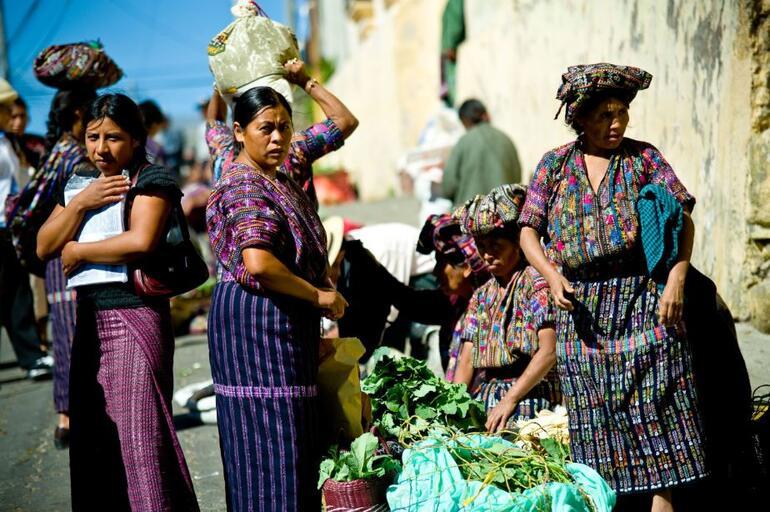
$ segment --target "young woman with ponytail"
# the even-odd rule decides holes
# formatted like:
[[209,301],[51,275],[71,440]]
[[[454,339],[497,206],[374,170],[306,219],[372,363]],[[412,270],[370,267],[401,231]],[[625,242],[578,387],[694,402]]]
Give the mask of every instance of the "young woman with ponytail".
[[[93,164],[89,161],[84,145],[84,127],[82,121],[86,108],[96,97],[96,92],[92,89],[59,90],[53,98],[48,118],[45,142],[47,154],[41,167],[41,173],[51,177],[46,185],[52,198],[74,172],[93,169]],[[75,291],[66,289],[66,281],[62,268],[61,259],[57,257],[46,264],[46,291],[52,327],[54,358],[54,404],[58,415],[58,422],[54,432],[54,442],[57,448],[62,449],[68,447],[69,435],[69,384],[70,354],[75,331],[76,315]]]

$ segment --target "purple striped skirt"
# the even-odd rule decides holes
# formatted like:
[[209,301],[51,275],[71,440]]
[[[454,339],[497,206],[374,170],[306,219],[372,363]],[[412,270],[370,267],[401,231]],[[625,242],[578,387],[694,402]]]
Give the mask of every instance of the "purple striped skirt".
[[171,411],[174,341],[167,302],[161,306],[124,309],[94,310],[80,302],[78,306],[78,328],[72,352],[70,406],[71,426],[70,463],[73,510],[198,511],[198,507],[190,476],[173,424]]
[[46,292],[52,329],[52,342],[54,353],[54,372],[53,383],[54,403],[56,411],[60,413],[67,413],[69,409],[69,390],[70,356],[76,325],[76,304],[74,291],[66,289],[66,278],[62,269],[61,259],[57,258],[48,262],[46,269]]
[[320,496],[316,489],[321,448],[318,441],[318,419],[317,378],[320,318],[317,310],[301,302],[281,297],[260,295],[249,291],[232,281],[216,284],[212,300],[209,319],[210,359],[217,401],[218,424],[225,476],[228,510],[265,512],[319,510]]

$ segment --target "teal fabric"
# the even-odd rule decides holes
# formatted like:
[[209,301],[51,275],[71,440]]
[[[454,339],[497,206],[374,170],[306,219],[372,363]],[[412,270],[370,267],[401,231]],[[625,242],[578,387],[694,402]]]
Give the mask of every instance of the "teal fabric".
[[[442,443],[450,444],[455,441],[429,438],[418,443],[403,453],[403,470],[395,484],[391,485],[387,493],[388,506],[395,512],[498,512],[502,511],[527,512],[534,510],[550,510],[564,512],[610,512],[615,505],[616,495],[599,474],[589,467],[579,464],[568,464],[567,469],[574,478],[575,484],[550,483],[533,488],[521,493],[509,493],[497,487],[477,481],[464,480],[456,463]],[[471,435],[458,441],[466,445],[482,447],[500,443],[514,445],[498,437]],[[581,490],[591,499],[593,508],[584,500]]]
[[679,241],[683,225],[683,210],[681,204],[663,186],[655,184],[648,184],[641,189],[637,204],[637,208],[640,222],[641,238],[643,250],[649,275],[660,284],[665,283],[668,273],[676,262],[679,254]]

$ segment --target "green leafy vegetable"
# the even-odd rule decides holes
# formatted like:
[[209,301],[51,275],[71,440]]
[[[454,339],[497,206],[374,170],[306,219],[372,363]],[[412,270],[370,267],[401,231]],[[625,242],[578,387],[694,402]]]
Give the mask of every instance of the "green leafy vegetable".
[[574,480],[565,468],[567,449],[556,440],[549,440],[543,451],[519,448],[503,442],[482,447],[465,445],[461,438],[456,438],[453,443],[444,444],[456,462],[461,473],[466,479],[475,480],[494,485],[508,492],[520,492],[538,485],[553,482],[570,483]]
[[379,443],[376,437],[370,433],[364,433],[351,443],[350,451],[340,451],[335,445],[330,451],[330,456],[322,461],[319,468],[319,475],[318,488],[320,489],[327,479],[343,482],[352,480],[378,478],[397,473],[400,469],[400,463],[389,455],[375,455]]
[[435,425],[452,427],[467,431],[482,426],[485,418],[483,404],[471,398],[464,385],[450,383],[439,378],[421,361],[407,357],[396,359],[384,356],[377,364],[372,372],[362,383],[362,390],[369,395],[372,403],[372,414],[375,423],[382,433],[386,433],[391,437],[402,439],[412,439],[425,434]]

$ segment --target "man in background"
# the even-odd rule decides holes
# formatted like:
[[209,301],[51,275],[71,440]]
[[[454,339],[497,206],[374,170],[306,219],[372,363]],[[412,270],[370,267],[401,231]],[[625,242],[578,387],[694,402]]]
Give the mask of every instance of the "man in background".
[[498,185],[521,182],[521,170],[517,152],[513,143],[507,135],[490,124],[490,117],[485,106],[477,99],[468,99],[459,107],[459,117],[466,131],[452,150],[444,169],[442,188],[443,196],[452,201],[455,208],[478,195],[485,195]]
[[0,215],[0,325],[5,328],[17,357],[18,364],[27,372],[28,378],[37,380],[52,376],[53,359],[41,350],[41,341],[36,329],[33,308],[33,298],[29,283],[29,276],[19,262],[6,225],[4,206],[8,196],[18,192],[17,176],[20,166],[20,160],[6,134],[6,130],[9,125],[13,103],[19,95],[5,80],[0,78],[0,206],[4,207]]

